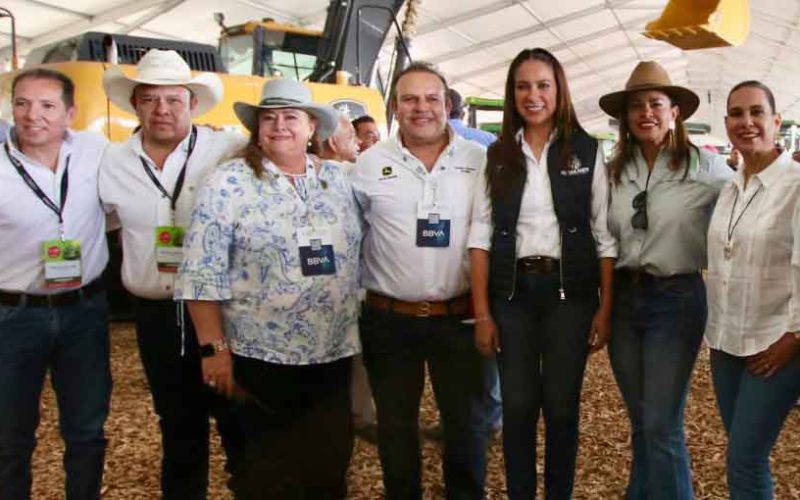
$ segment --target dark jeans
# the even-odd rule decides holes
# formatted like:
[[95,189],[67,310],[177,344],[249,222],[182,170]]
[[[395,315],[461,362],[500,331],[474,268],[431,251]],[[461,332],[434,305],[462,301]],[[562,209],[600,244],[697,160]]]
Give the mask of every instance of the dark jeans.
[[588,338],[593,316],[598,306],[598,296],[594,294],[578,295],[569,293],[567,300],[560,302],[558,292],[558,273],[518,275],[516,295],[510,301],[503,297],[492,298],[492,314],[498,326],[502,349],[498,356],[503,405],[503,443],[509,499],[535,499],[537,478],[536,467],[537,424],[541,410],[545,423],[545,490],[547,499],[570,499],[572,493],[578,442],[579,404],[584,371],[588,353]]
[[276,499],[285,500],[323,500],[344,499],[347,493],[346,474],[352,452],[353,436],[349,388],[352,364],[352,356],[327,363],[308,365],[281,365],[235,355],[234,366],[236,382],[250,395],[241,409],[242,421],[246,439],[245,466],[241,482],[236,488],[238,500]]
[[484,426],[476,425],[474,415],[480,402],[483,371],[486,365],[473,345],[473,326],[461,324],[461,318],[453,316],[420,318],[364,307],[361,323],[361,332],[365,361],[377,408],[379,451],[387,500],[409,500],[421,498],[421,465],[418,426],[419,407],[424,385],[426,362],[443,425],[445,443],[443,462],[447,499],[479,499],[483,497],[485,479],[487,432]]
[[769,456],[787,416],[800,395],[800,355],[796,356],[768,379],[752,375],[745,368],[745,358],[711,349],[711,368],[714,387],[720,412],[728,439],[728,446],[726,459],[729,494],[731,500],[771,500],[773,496],[773,484],[769,461]]
[[486,359],[483,374],[483,387],[480,402],[473,417],[476,419],[478,425],[484,426],[490,433],[502,429],[502,402],[499,379],[498,364],[496,359]]
[[216,394],[203,384],[197,338],[188,313],[185,313],[185,335],[181,333],[178,314],[178,303],[170,300],[158,301],[135,299],[134,311],[139,349],[161,429],[163,454],[161,468],[161,483],[163,498],[180,500],[205,499],[208,485],[209,453],[209,417],[214,416],[227,459],[226,469],[232,474],[236,474],[240,464],[244,438],[235,412],[234,403]]
[[706,319],[706,294],[702,277],[698,274],[678,276],[640,286],[621,282],[615,285],[611,337],[609,345],[609,355],[614,374],[627,408],[631,426],[633,456],[626,496],[627,500],[691,500],[693,496],[689,455],[684,435],[684,412],[690,379],[704,331]]
[[109,411],[111,383],[107,313],[107,300],[104,292],[100,292],[74,306],[48,307],[16,307],[0,305],[0,500],[20,500],[29,498],[31,485],[31,457],[36,443],[35,432],[39,422],[39,406],[45,375],[49,370],[58,405],[60,433],[65,443],[64,467],[66,474],[66,497],[70,500],[99,498],[102,481],[104,455],[106,446],[103,427]]

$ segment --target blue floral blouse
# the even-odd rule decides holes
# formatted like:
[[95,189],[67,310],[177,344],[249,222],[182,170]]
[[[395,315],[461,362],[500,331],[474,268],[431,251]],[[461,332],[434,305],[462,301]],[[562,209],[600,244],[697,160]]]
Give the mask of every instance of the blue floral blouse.
[[[258,179],[242,158],[222,164],[210,174],[197,194],[191,220],[184,242],[184,261],[176,281],[176,299],[220,301],[226,338],[235,354],[272,363],[291,365],[325,363],[360,353],[358,333],[358,273],[361,230],[352,190],[339,166],[325,161],[317,173],[309,160],[305,177],[297,178],[294,185],[270,162],[264,161],[265,172]],[[324,231],[333,246],[335,274],[305,275],[301,269],[298,230]]]

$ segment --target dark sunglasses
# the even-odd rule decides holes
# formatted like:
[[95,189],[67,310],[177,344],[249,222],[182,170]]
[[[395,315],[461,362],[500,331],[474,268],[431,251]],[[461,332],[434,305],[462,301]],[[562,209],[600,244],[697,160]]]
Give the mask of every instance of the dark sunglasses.
[[634,229],[648,230],[647,200],[647,191],[645,190],[637,194],[632,201],[632,207],[635,211],[635,212],[631,219],[631,224]]

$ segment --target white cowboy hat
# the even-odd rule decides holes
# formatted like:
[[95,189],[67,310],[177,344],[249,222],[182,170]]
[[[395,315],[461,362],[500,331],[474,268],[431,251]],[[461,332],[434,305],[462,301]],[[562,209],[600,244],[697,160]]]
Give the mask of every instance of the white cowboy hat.
[[142,84],[149,85],[177,85],[187,87],[197,99],[197,105],[192,113],[192,117],[200,116],[215,107],[223,97],[223,84],[217,75],[210,73],[202,73],[193,77],[189,66],[177,52],[170,50],[151,49],[140,60],[136,68],[137,75],[133,77],[126,76],[118,66],[113,66],[106,70],[103,76],[103,86],[106,94],[114,105],[134,115],[135,111],[130,101],[135,87]]
[[252,133],[258,133],[258,115],[262,109],[293,108],[304,110],[317,119],[316,135],[321,141],[326,139],[332,135],[338,124],[338,112],[331,106],[313,103],[310,90],[302,84],[294,80],[286,78],[281,78],[268,81],[263,85],[258,106],[242,102],[236,102],[233,109],[241,123]]

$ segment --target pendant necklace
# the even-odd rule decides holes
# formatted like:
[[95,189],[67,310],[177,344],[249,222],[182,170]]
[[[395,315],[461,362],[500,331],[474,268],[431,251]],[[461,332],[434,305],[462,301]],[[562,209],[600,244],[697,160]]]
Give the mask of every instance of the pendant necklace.
[[733,252],[733,244],[732,237],[736,227],[751,204],[761,191],[763,184],[760,184],[756,191],[747,202],[734,222],[733,218],[739,195],[739,191],[737,187],[734,203],[732,207],[727,230],[727,236],[724,248],[724,256],[725,260],[729,260],[732,256]]

